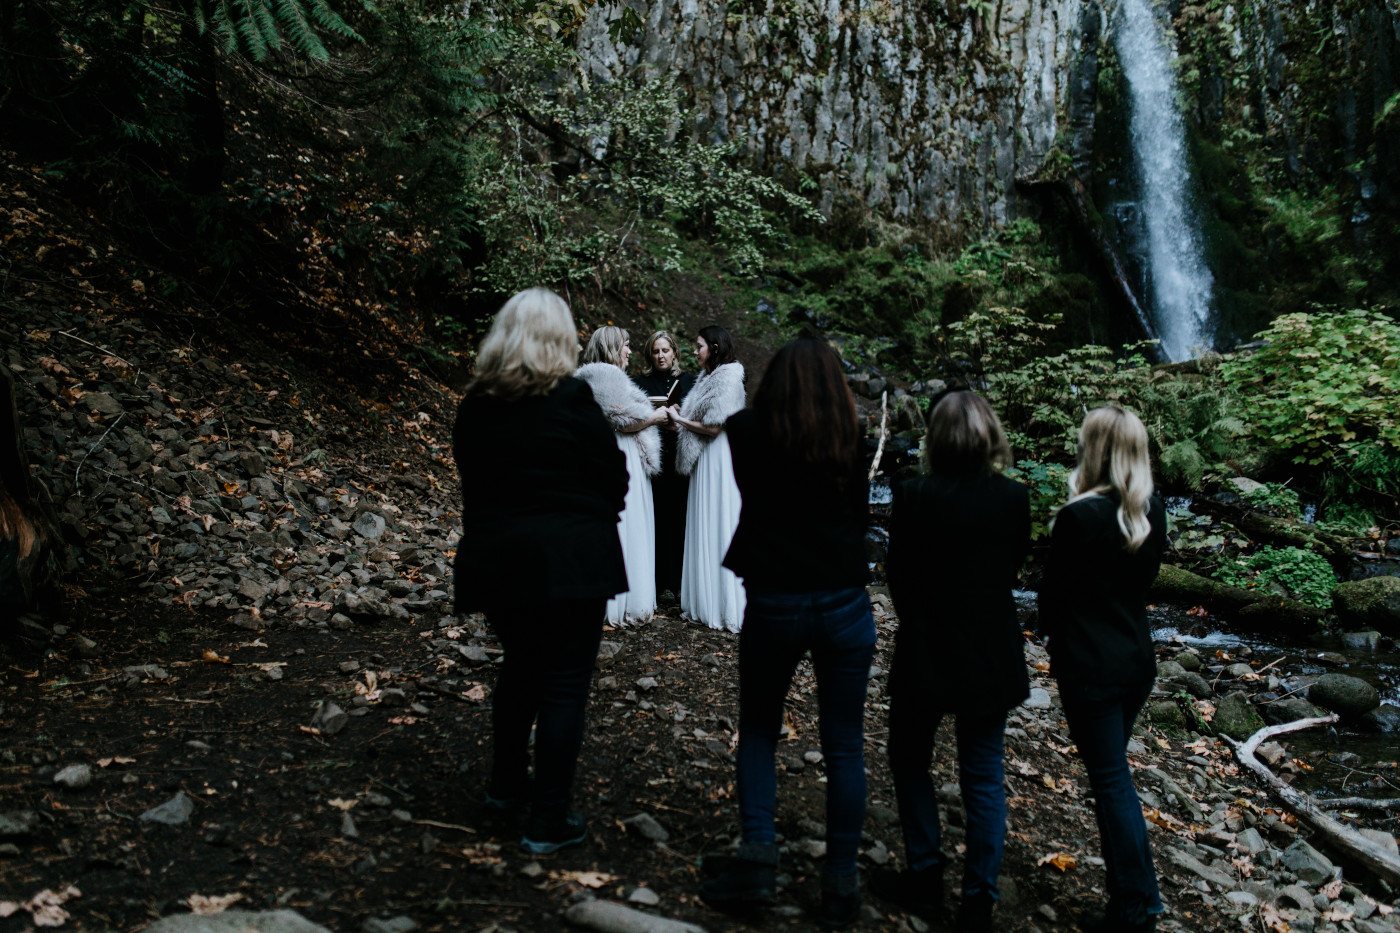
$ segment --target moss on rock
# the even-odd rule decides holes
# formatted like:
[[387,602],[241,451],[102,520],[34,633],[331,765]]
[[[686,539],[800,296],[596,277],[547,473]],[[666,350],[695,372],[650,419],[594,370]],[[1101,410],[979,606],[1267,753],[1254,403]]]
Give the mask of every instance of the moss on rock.
[[1400,632],[1400,577],[1375,577],[1369,579],[1339,584],[1333,594],[1333,605],[1340,621],[1346,626],[1360,626],[1373,627],[1383,632],[1392,633]]

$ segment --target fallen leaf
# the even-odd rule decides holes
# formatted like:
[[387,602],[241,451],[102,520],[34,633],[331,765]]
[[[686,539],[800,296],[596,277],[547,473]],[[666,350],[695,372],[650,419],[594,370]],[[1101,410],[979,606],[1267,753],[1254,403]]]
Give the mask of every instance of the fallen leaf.
[[228,895],[216,896],[206,896],[198,894],[191,894],[186,901],[192,913],[199,916],[209,916],[221,913],[234,904],[244,899],[245,895],[241,893],[233,893]]
[[202,660],[207,663],[218,663],[227,664],[231,663],[229,659],[219,655],[214,650],[205,648],[202,653]]
[[419,721],[418,717],[410,716],[395,716],[388,719],[389,724],[398,725],[411,725],[415,724]]
[[1321,919],[1338,923],[1352,919],[1355,911],[1339,905],[1330,908],[1321,914]]
[[1077,865],[1077,860],[1075,856],[1067,853],[1053,853],[1042,856],[1037,862],[1037,866],[1050,865],[1063,872]]
[[352,799],[334,798],[327,801],[330,806],[343,811],[348,811],[357,805],[358,801]]
[[462,694],[463,698],[473,702],[482,702],[486,697],[486,687],[479,683],[472,686]]
[[601,872],[593,871],[570,871],[557,874],[551,873],[551,877],[561,881],[570,881],[589,888],[600,888],[616,880],[616,876]]
[[248,648],[265,648],[269,647],[260,637],[250,642],[237,643],[236,647],[241,649]]
[[1339,878],[1323,886],[1319,892],[1329,900],[1335,900],[1340,896],[1342,889],[1342,882]]
[[97,763],[100,768],[106,768],[114,764],[121,765],[132,764],[136,763],[136,759],[122,756],[114,756],[112,757],[99,759]]

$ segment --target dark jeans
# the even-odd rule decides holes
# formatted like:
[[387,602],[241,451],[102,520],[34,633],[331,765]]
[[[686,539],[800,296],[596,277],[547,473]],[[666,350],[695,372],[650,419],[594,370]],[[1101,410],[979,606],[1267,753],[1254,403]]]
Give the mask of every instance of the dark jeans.
[[[918,687],[918,672],[897,652],[891,671],[888,751],[909,869],[917,871],[946,862],[941,849],[941,827],[935,786],[930,774],[936,731],[946,712],[930,705]],[[1007,816],[1003,764],[1006,713],[975,714],[957,714],[955,724],[960,786],[965,813],[967,847],[962,886],[964,897],[987,892],[995,899],[999,896],[998,879],[1003,852]]]
[[602,621],[607,600],[601,597],[488,608],[487,620],[505,650],[492,705],[493,753],[490,793],[501,798],[519,797],[529,785],[529,743],[532,726],[535,730],[533,807],[536,817],[561,818],[568,812],[576,766],[583,738],[587,700],[602,633]]
[[810,651],[818,686],[820,736],[827,777],[827,873],[842,876],[854,874],[865,810],[866,790],[863,720],[867,681],[877,637],[868,594],[861,588],[791,594],[749,589],[740,641],[740,714],[737,779],[744,842],[771,843],[775,841],[776,782],[775,752],[783,720],[783,708],[793,674],[803,655]]
[[1151,683],[1127,687],[1063,683],[1059,685],[1063,709],[1072,737],[1087,768],[1106,865],[1109,916],[1133,923],[1163,911],[1144,817],[1126,757],[1126,746],[1137,716],[1151,689]]

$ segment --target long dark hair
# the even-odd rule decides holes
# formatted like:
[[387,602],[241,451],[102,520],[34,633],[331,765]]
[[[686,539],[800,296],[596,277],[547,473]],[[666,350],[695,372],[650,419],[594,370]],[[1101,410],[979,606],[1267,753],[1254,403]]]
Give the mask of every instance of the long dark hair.
[[760,426],[782,451],[805,465],[837,480],[840,485],[858,469],[860,462],[860,431],[854,400],[843,376],[840,363],[834,351],[823,341],[811,338],[798,338],[782,347],[769,364],[755,396],[754,407]]
[[721,365],[735,361],[734,343],[730,334],[725,328],[718,325],[708,325],[698,330],[698,336],[706,341],[709,348],[709,356],[706,364],[706,372],[711,373]]

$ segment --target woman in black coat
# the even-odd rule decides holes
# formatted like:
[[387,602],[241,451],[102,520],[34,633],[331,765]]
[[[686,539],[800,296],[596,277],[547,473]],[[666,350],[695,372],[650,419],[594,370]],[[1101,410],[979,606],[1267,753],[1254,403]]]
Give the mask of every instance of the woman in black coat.
[[[669,589],[678,599],[680,592],[689,479],[676,470],[677,426],[669,422],[661,425],[662,470],[651,479],[654,505],[656,554],[655,563],[656,594]],[[663,406],[680,405],[695,383],[696,375],[682,372],[675,340],[669,332],[660,330],[651,335],[643,349],[649,370],[633,379],[650,397],[666,399]]]
[[[625,462],[610,427],[587,385],[572,376],[578,362],[577,331],[567,305],[555,293],[537,288],[516,294],[500,311],[479,350],[475,376],[459,408],[454,431],[454,451],[463,487],[463,531],[454,564],[457,612],[484,611],[505,652],[493,700],[493,762],[486,803],[499,809],[531,808],[521,845],[533,854],[545,854],[587,838],[586,822],[569,808],[590,683],[601,638],[604,609],[610,596],[628,589],[617,525],[629,482]],[[531,791],[529,741],[535,728],[534,782]]]
[[990,931],[1006,824],[1003,766],[1003,736],[1007,712],[1029,696],[1029,685],[1012,592],[1030,545],[1029,495],[1025,487],[1001,474],[1011,453],[995,413],[983,398],[969,390],[945,394],[932,409],[926,444],[929,476],[904,481],[894,488],[886,575],[900,622],[890,678],[889,756],[907,853],[907,871],[878,873],[873,880],[874,891],[929,919],[942,910],[944,867],[936,792],[929,772],[938,724],[945,714],[955,716],[961,793],[966,814],[966,852],[957,930]]
[[1070,732],[1087,767],[1106,864],[1108,903],[1104,917],[1083,929],[1103,933],[1148,933],[1163,910],[1145,823],[1125,753],[1132,728],[1155,679],[1155,660],[1146,613],[1147,591],[1157,576],[1166,539],[1165,508],[1153,489],[1145,427],[1136,416],[1114,405],[1090,411],[1080,431],[1078,463],[1069,480],[1071,498],[1056,516],[1039,595],[1039,617]]

